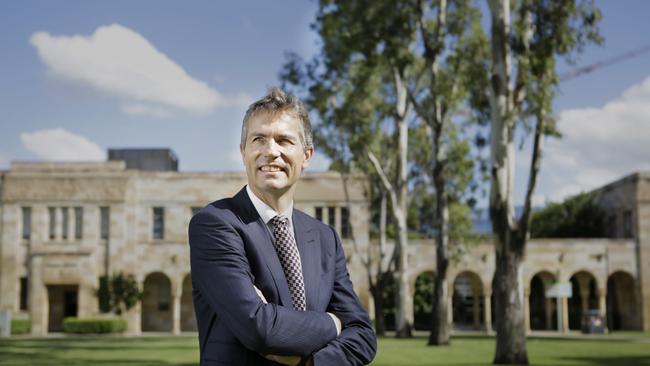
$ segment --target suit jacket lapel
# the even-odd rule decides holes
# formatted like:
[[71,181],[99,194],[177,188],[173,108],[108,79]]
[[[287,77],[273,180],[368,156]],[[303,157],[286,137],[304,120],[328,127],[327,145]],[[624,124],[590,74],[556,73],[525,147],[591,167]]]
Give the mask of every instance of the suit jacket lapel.
[[266,225],[253,205],[244,187],[234,198],[237,206],[241,208],[241,217],[244,223],[248,225],[250,237],[257,242],[253,244],[260,250],[260,254],[264,256],[264,260],[276,286],[281,305],[286,306],[292,306],[292,302],[286,278],[273,243],[273,239]]
[[318,233],[311,225],[305,214],[301,213],[294,209],[292,220],[293,222],[295,237],[301,259],[302,269],[305,288],[307,307],[308,310],[320,310],[318,307],[320,290],[319,289],[321,273],[321,248]]

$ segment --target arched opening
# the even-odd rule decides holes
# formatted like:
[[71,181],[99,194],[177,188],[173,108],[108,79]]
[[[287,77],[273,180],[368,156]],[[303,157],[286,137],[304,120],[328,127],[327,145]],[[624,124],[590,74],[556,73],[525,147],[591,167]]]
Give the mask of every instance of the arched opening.
[[394,274],[389,272],[384,275],[383,282],[383,288],[381,297],[383,306],[384,318],[384,325],[386,330],[395,330],[395,315],[396,309],[395,298],[396,288],[395,283]]
[[472,329],[477,330],[484,328],[484,314],[483,287],[480,278],[476,273],[466,271],[459,274],[454,281],[452,301],[453,317],[453,325],[455,329],[464,330],[468,330]]
[[635,286],[633,277],[626,272],[618,271],[609,276],[607,283],[607,322],[609,330],[636,330],[640,329],[639,312],[635,294]]
[[192,286],[191,275],[189,274],[184,277],[183,283],[181,299],[181,309],[180,313],[181,317],[181,331],[197,331],[197,326],[193,304],[192,295]]
[[413,301],[414,307],[414,328],[417,330],[430,330],[432,321],[431,317],[432,315],[433,294],[434,288],[434,272],[426,271],[417,276],[414,287],[414,297]]
[[167,332],[172,330],[171,282],[167,276],[160,272],[155,272],[147,276],[144,281],[143,291],[144,293],[142,301],[142,322],[141,327],[143,331]]
[[598,310],[599,308],[597,290],[597,285],[595,277],[591,273],[584,271],[580,271],[571,276],[570,280],[572,287],[572,297],[568,300],[569,310],[569,329],[576,330],[581,329],[581,323],[583,315],[590,310]]
[[529,303],[530,321],[530,328],[533,330],[550,330],[557,329],[557,303],[556,298],[546,298],[546,292],[551,284],[555,282],[555,276],[548,272],[544,271],[536,274],[532,277],[530,285]]

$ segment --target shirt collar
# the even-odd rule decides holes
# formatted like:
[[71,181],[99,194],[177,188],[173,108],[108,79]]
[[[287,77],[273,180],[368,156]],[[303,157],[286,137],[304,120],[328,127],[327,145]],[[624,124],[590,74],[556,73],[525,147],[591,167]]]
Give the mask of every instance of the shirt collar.
[[290,224],[292,224],[292,220],[293,200],[287,209],[283,213],[279,213],[265,203],[258,197],[255,194],[250,188],[249,185],[246,185],[246,191],[256,210],[264,222],[264,223],[268,225],[270,220],[274,217],[278,215],[283,215],[289,219]]

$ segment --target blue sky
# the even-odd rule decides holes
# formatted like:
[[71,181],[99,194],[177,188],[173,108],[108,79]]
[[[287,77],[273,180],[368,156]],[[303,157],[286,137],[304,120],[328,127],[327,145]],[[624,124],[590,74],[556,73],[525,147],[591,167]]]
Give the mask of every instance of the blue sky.
[[[248,103],[263,94],[268,87],[278,83],[277,76],[288,50],[307,57],[317,50],[316,37],[308,27],[317,9],[314,1],[247,1],[227,2],[205,1],[122,1],[100,2],[78,1],[2,1],[0,8],[0,169],[6,169],[12,160],[75,160],[102,159],[104,149],[111,147],[171,147],[179,157],[181,170],[220,171],[241,169],[238,147],[241,119]],[[538,203],[595,187],[634,171],[650,168],[650,52],[634,59],[610,66],[562,84],[555,105],[565,139],[549,142],[536,198]],[[650,44],[650,1],[596,1],[604,16],[601,28],[606,43],[601,47],[589,46],[578,60],[578,65],[586,65]],[[518,160],[518,187],[523,187],[528,145]],[[327,160],[318,155],[312,170],[325,169]]]

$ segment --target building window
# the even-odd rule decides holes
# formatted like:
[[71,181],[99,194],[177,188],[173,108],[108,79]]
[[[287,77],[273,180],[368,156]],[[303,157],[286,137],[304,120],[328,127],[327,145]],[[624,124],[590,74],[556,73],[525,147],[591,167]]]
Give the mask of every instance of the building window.
[[110,211],[109,207],[100,207],[100,238],[103,239],[108,239],[110,234]]
[[20,300],[19,309],[22,310],[28,310],[28,281],[27,277],[21,277],[20,280],[20,287],[19,302]]
[[624,237],[627,238],[633,238],[632,219],[632,214],[631,210],[625,210],[623,214],[623,225]]
[[336,207],[331,206],[333,207],[328,207],[328,224],[333,227],[337,226],[336,225],[336,217],[335,213],[336,211]]
[[69,211],[68,207],[63,207],[61,208],[62,216],[62,236],[63,240],[68,238],[69,220]]
[[616,220],[616,216],[611,214],[608,218],[607,228],[609,235],[609,237],[614,238],[618,237],[617,236]]
[[315,207],[315,215],[316,219],[322,222],[323,220],[323,207]]
[[49,221],[49,239],[55,239],[56,235],[56,208],[54,207],[48,207]]
[[22,207],[22,238],[25,239],[30,239],[31,235],[31,207]]
[[347,207],[342,207],[341,210],[341,234],[343,238],[351,238],[351,230],[350,217],[349,208]]
[[74,208],[75,228],[75,239],[80,239],[82,238],[83,230],[83,208],[81,207],[76,207]]
[[153,207],[153,239],[164,239],[164,207]]

